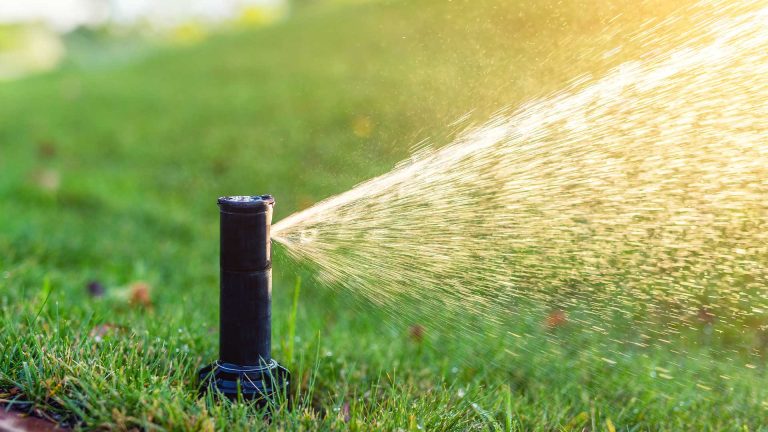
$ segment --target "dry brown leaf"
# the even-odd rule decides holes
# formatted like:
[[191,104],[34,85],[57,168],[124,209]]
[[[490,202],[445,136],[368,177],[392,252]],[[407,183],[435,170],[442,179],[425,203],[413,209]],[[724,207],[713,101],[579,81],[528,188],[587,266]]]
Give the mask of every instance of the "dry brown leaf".
[[425,329],[423,325],[416,324],[409,327],[409,336],[411,340],[417,343],[421,343],[423,341],[425,333]]
[[6,410],[6,407],[0,406],[0,431],[16,431],[37,432],[60,431],[68,431],[72,429],[61,427],[54,423],[13,410]]
[[566,312],[562,310],[558,309],[550,312],[546,319],[545,324],[548,329],[552,329],[564,326],[568,321]]
[[145,282],[140,281],[134,283],[130,285],[129,290],[129,303],[134,306],[138,306],[146,308],[152,308],[151,291],[151,286]]

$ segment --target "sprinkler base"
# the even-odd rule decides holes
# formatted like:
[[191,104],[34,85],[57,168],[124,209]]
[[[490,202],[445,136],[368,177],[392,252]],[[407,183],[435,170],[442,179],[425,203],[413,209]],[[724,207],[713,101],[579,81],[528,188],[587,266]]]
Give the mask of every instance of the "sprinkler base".
[[228,363],[216,362],[200,369],[199,374],[201,395],[207,392],[212,392],[216,395],[220,395],[232,400],[237,400],[240,396],[247,401],[256,401],[259,406],[263,406],[270,402],[278,401],[282,398],[287,397],[290,381],[290,374],[288,370],[278,364],[274,359],[268,363],[258,366],[240,366]]

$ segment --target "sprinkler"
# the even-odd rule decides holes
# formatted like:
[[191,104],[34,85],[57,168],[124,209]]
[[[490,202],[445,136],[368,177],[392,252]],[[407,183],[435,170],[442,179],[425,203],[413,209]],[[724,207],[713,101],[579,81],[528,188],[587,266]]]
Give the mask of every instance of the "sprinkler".
[[211,390],[230,399],[236,399],[241,395],[244,400],[256,401],[262,406],[281,392],[287,393],[290,375],[288,371],[271,358],[271,248],[270,227],[274,200],[270,195],[256,196],[232,196],[218,198],[220,212],[220,317],[219,360],[202,368],[199,372],[201,394]]

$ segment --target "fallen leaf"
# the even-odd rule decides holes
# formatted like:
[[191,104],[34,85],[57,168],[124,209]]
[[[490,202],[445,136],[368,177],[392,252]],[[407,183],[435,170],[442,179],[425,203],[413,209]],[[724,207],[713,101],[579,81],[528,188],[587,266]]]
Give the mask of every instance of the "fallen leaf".
[[416,324],[409,327],[409,336],[411,340],[417,343],[421,343],[424,339],[425,329],[422,325]]
[[134,306],[138,306],[146,308],[152,308],[151,294],[150,296],[151,287],[148,283],[144,282],[134,282],[129,288],[129,303]]
[[565,311],[558,309],[550,312],[545,320],[545,324],[548,329],[552,329],[560,327],[567,323],[567,316]]
[[72,429],[62,427],[54,423],[13,410],[7,410],[5,406],[0,406],[0,431],[14,431],[37,432],[60,431],[68,431]]

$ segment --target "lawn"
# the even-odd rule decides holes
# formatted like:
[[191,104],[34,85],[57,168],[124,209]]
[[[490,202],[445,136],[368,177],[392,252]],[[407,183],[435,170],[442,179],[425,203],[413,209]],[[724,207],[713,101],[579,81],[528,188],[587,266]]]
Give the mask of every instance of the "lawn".
[[[534,304],[509,331],[529,335],[525,349],[510,356],[507,341],[480,335],[470,344],[413,313],[400,318],[354,294],[320,286],[307,267],[292,262],[279,247],[275,251],[273,355],[294,373],[292,402],[275,407],[269,422],[253,408],[197,398],[196,369],[216,358],[218,311],[218,195],[272,193],[276,198],[275,220],[388,170],[425,139],[439,147],[457,130],[454,121],[468,113],[467,123],[481,121],[495,111],[560,89],[575,77],[605,71],[645,50],[632,36],[645,20],[667,16],[677,7],[662,1],[453,0],[398,1],[312,6],[268,28],[225,32],[193,46],[160,48],[136,61],[94,68],[69,65],[56,72],[0,85],[0,399],[85,429],[242,430],[270,427],[287,430],[767,430],[768,400],[763,364],[751,372],[720,359],[701,365],[659,348],[625,356],[625,364],[607,365],[589,344],[593,333],[551,337],[546,310]],[[711,373],[730,378],[714,391],[705,392],[696,383]],[[104,296],[92,296],[87,286],[94,282],[105,289]],[[623,47],[616,55],[602,56],[616,46]]]

